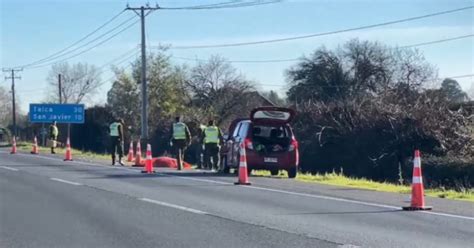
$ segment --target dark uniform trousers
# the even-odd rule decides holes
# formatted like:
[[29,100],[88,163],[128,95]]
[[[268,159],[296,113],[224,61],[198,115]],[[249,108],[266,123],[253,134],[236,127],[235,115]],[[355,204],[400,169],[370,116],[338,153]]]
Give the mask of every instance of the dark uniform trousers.
[[123,149],[122,142],[118,136],[111,136],[111,146],[112,162],[115,163],[116,157],[116,152],[118,155],[120,160],[123,156]]
[[[207,143],[206,145],[205,143],[204,160],[204,164],[206,168],[211,169],[216,169],[217,171],[219,164],[219,156],[220,148],[218,144],[216,143]],[[212,161],[211,163],[211,159],[212,157]]]
[[187,145],[187,143],[185,139],[172,139],[173,147],[172,145],[173,154],[177,160],[178,166],[181,165],[182,167],[182,163],[184,162],[184,155]]

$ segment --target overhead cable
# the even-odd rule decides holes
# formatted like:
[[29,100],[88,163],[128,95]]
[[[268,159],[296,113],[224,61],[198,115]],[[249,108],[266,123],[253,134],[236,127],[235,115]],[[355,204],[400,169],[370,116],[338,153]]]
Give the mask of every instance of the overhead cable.
[[306,39],[316,37],[324,36],[367,29],[395,24],[408,22],[421,19],[437,16],[444,15],[467,10],[474,8],[474,6],[468,6],[461,8],[453,9],[445,11],[437,12],[432,13],[408,18],[401,19],[385,22],[344,29],[332,31],[313,34],[296,36],[288,37],[284,38],[254,41],[245,42],[229,43],[220,44],[200,45],[176,46],[171,46],[170,49],[201,49],[208,48],[231,47],[264,44],[282,42],[294,40]]
[[115,20],[116,19],[122,14],[124,13],[124,10],[123,10],[111,18],[103,24],[98,27],[91,32],[86,35],[82,38],[78,40],[70,45],[46,57],[23,65],[16,67],[20,67],[24,68],[33,65],[41,63],[46,61],[53,57],[63,53],[90,37]]

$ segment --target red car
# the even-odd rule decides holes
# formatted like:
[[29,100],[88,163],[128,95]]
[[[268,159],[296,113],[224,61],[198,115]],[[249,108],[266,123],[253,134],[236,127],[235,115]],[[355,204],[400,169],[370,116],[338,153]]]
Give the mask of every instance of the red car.
[[228,173],[231,168],[238,168],[239,164],[239,147],[243,143],[246,149],[248,172],[250,174],[252,170],[269,170],[272,175],[277,175],[279,170],[287,170],[289,179],[296,177],[299,162],[298,143],[291,128],[290,123],[294,117],[296,112],[291,109],[278,107],[260,107],[253,110],[250,115],[250,119],[237,119],[230,125],[228,137],[222,152],[223,172]]

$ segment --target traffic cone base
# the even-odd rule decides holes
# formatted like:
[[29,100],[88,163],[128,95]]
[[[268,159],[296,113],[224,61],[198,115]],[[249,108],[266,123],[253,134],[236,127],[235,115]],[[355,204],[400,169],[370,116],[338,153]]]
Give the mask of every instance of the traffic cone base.
[[70,142],[69,138],[67,138],[66,149],[65,157],[64,161],[73,161],[72,156],[70,144]]
[[151,145],[149,144],[147,144],[146,158],[145,165],[145,170],[141,171],[141,173],[145,173],[150,174],[155,173],[154,169],[153,168],[152,153],[151,149]]
[[415,206],[405,206],[407,207],[402,207],[403,210],[408,211],[413,211],[428,210],[432,210],[432,207],[430,206],[417,207]]
[[15,135],[12,140],[12,146],[10,154],[16,154],[17,152],[16,139]]
[[34,138],[33,148],[32,146],[32,151],[29,153],[34,154],[39,154],[38,146],[37,141],[36,135]]
[[135,162],[133,166],[144,166],[142,165],[141,152],[141,147],[140,140],[138,140],[137,143],[135,155]]
[[134,157],[133,148],[133,141],[130,142],[130,143],[128,155],[127,160],[127,162],[132,162]]
[[415,150],[413,173],[412,183],[411,204],[408,206],[402,207],[403,210],[408,211],[426,210],[430,210],[433,208],[430,206],[425,206],[423,180],[421,168],[421,158],[419,150]]
[[239,182],[234,182],[234,185],[251,185],[251,183],[249,182],[241,182],[243,183]]
[[244,144],[242,144],[240,148],[240,159],[238,177],[238,181],[233,184],[236,185],[251,185],[250,181],[249,183],[248,175],[247,162],[245,148]]

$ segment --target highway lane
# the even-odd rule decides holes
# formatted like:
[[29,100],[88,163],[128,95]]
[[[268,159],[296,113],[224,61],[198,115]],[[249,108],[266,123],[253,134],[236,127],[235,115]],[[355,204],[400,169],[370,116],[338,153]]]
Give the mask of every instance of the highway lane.
[[[0,153],[0,164],[21,171],[15,171],[0,168],[0,173],[11,175],[23,175],[26,179],[30,174],[49,182],[69,186],[69,188],[86,188],[110,195],[118,194],[128,199],[143,199],[140,204],[156,205],[160,211],[180,211],[188,214],[216,218],[230,225],[237,224],[251,226],[313,242],[314,245],[291,243],[295,247],[317,247],[325,245],[346,244],[371,247],[467,247],[474,242],[474,219],[453,217],[400,211],[390,205],[359,202],[342,197],[335,197],[309,192],[298,183],[294,181],[263,178],[250,178],[256,183],[250,187],[234,186],[232,178],[197,172],[186,172],[180,173],[162,169],[158,175],[142,175],[136,169],[93,165],[78,162],[65,163],[57,159],[36,157],[29,155],[21,155],[17,156]],[[229,231],[220,229],[208,235],[201,235],[197,239],[211,239]],[[243,242],[241,247],[263,247],[266,243]],[[472,204],[458,204],[460,208],[467,208],[463,213],[469,213]],[[55,178],[81,185],[74,185],[50,180]],[[296,185],[290,191],[281,188]],[[183,220],[182,225],[194,225]],[[198,229],[192,229],[189,233],[196,233]],[[318,185],[310,185],[311,188],[318,188]],[[280,247],[289,247],[288,242]],[[116,216],[118,222],[122,216]],[[162,226],[154,228],[163,230]]]
[[[2,168],[0,170],[0,247],[158,247],[292,247],[338,247],[335,243],[315,239],[291,233],[217,217],[201,211],[147,198],[141,198],[91,187],[77,182],[59,178],[39,176],[31,173],[23,173],[24,167],[18,171]],[[15,168],[10,162],[8,168]]]

